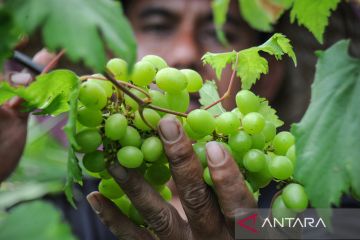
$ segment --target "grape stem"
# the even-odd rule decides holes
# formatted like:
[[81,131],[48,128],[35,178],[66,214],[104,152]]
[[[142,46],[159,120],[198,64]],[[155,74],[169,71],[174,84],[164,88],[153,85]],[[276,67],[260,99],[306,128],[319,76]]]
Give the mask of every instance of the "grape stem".
[[[228,88],[221,98],[220,98],[204,108],[204,110],[207,110],[219,103],[223,101],[225,99],[229,97],[232,89],[235,82],[236,70],[236,68],[234,67],[231,77],[230,82],[228,86]],[[236,59],[234,66],[235,66],[238,64],[238,54],[237,52]]]
[[61,57],[65,54],[66,50],[64,49],[62,49],[49,63],[45,66],[41,72],[41,74],[44,74],[48,72],[57,64]]

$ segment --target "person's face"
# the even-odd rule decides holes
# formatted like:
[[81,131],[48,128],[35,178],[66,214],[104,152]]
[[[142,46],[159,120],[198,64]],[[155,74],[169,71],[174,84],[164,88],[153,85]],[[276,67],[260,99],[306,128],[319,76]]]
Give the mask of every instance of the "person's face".
[[[204,80],[216,79],[214,71],[208,66],[204,66],[201,61],[201,57],[207,52],[222,52],[247,48],[256,44],[257,40],[256,34],[241,20],[238,7],[236,1],[232,1],[228,14],[228,20],[224,26],[224,30],[231,47],[225,48],[217,39],[213,22],[211,4],[211,0],[137,0],[131,2],[127,10],[127,14],[135,33],[138,44],[138,59],[148,54],[154,54],[163,57],[169,65],[180,69],[189,68],[196,70],[201,74]],[[221,81],[217,81],[218,88],[221,96],[227,89],[231,74],[231,70],[229,67],[223,72]],[[234,107],[234,96],[240,87],[240,81],[236,81],[236,85],[232,92],[232,96],[223,103],[225,107],[229,109]],[[197,95],[192,96],[192,108],[196,106],[197,102]]]

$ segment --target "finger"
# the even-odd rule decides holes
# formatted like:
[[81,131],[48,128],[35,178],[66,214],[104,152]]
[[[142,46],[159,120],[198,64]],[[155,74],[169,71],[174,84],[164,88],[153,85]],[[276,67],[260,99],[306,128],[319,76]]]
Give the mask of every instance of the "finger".
[[86,197],[90,205],[99,218],[109,229],[118,239],[122,239],[126,240],[130,239],[137,240],[154,240],[153,236],[144,228],[137,226],[132,222],[118,209],[116,205],[109,200],[104,197],[98,192],[92,192]]
[[51,53],[46,49],[45,48],[35,54],[33,58],[33,61],[38,64],[41,65],[45,66],[50,62],[56,57],[56,54],[52,53]]
[[203,233],[201,234],[208,233],[213,236],[220,232],[224,224],[223,218],[215,196],[211,189],[206,185],[202,178],[203,172],[200,162],[193,150],[191,141],[187,137],[184,132],[179,121],[172,117],[168,117],[161,120],[159,126],[159,130],[169,162],[174,182],[175,182],[177,190],[185,212],[193,232],[196,234]]
[[217,142],[209,142],[206,146],[208,165],[217,196],[222,210],[226,218],[232,219],[244,209],[256,208],[256,203],[254,197],[248,189],[245,183],[244,178],[232,156]]
[[160,239],[189,239],[189,232],[186,230],[188,225],[185,222],[179,215],[174,207],[164,201],[160,194],[153,189],[136,170],[126,169],[117,163],[115,163],[109,166],[109,171],[115,180],[121,187],[136,208],[148,224],[154,231]]

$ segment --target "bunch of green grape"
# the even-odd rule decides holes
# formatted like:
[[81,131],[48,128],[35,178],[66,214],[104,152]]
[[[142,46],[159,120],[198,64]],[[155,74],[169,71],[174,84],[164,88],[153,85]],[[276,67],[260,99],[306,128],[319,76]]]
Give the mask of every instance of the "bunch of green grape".
[[[272,122],[266,121],[264,117],[259,111],[261,102],[259,97],[250,91],[244,90],[239,91],[236,96],[237,107],[230,112],[225,112],[216,116],[203,109],[196,109],[185,115],[190,103],[189,94],[197,92],[202,88],[203,80],[199,73],[190,69],[178,69],[169,67],[163,59],[154,55],[147,55],[135,64],[130,72],[126,61],[116,58],[109,61],[106,67],[116,80],[133,94],[127,94],[116,87],[101,74],[93,75],[81,84],[78,100],[78,112],[77,119],[78,123],[76,140],[79,147],[77,151],[83,154],[81,164],[90,175],[100,178],[99,191],[106,197],[110,199],[128,216],[139,225],[145,224],[141,216],[121,189],[107,171],[106,166],[112,161],[118,161],[124,168],[137,169],[152,186],[156,189],[165,200],[170,201],[172,197],[171,191],[166,185],[171,176],[168,161],[164,152],[164,148],[156,130],[159,120],[170,112],[183,114],[176,114],[182,124],[187,135],[194,141],[193,147],[204,169],[204,181],[212,187],[211,175],[207,166],[205,146],[208,141],[218,141],[226,148],[236,161],[240,169],[244,174],[248,188],[256,196],[260,188],[267,186],[272,180],[284,182],[291,182],[295,163],[295,140],[292,134],[288,132],[282,132],[276,133],[276,127]],[[296,183],[292,183],[284,188],[283,192],[273,203],[275,209],[285,209],[291,212],[301,212],[307,207],[308,203],[307,197],[302,186]],[[139,104],[133,96],[145,102],[157,106],[156,110]]]

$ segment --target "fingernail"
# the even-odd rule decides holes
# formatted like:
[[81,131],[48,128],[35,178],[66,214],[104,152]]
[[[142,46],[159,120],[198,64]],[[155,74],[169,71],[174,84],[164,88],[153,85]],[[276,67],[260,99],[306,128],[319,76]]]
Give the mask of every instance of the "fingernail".
[[102,205],[100,201],[97,198],[96,194],[92,194],[92,193],[87,196],[87,200],[92,208],[96,214],[100,214],[102,209]]
[[225,160],[225,153],[220,144],[216,142],[212,141],[213,142],[208,142],[206,145],[206,151],[208,160],[214,165],[218,165],[224,162]]
[[108,170],[113,177],[120,181],[124,181],[127,180],[128,176],[127,170],[123,167],[121,166],[117,163],[114,163],[109,166]]
[[171,117],[167,118],[166,118],[160,121],[159,127],[159,131],[161,136],[165,141],[169,142],[173,142],[179,138],[180,134],[180,129],[178,122],[175,118],[169,118]]
[[15,74],[11,74],[10,77],[11,82],[16,85],[27,85],[30,81],[31,83],[32,76],[28,73],[13,73]]

